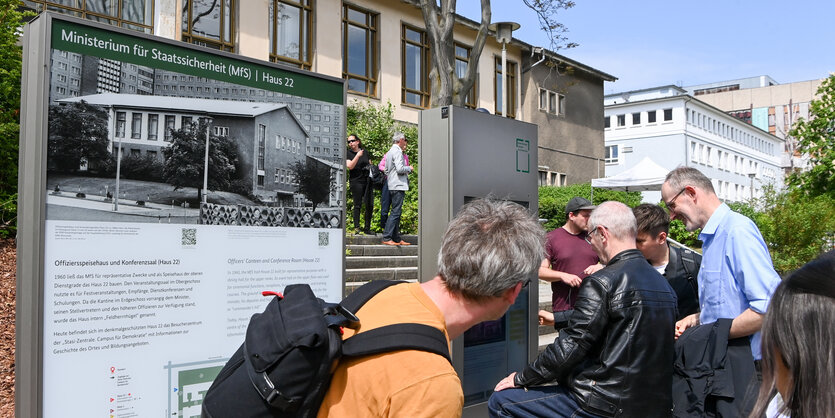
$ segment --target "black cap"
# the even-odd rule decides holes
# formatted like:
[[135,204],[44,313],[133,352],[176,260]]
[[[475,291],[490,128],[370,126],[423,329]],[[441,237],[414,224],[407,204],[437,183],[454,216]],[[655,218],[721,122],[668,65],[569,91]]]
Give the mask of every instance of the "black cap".
[[574,212],[575,216],[578,211],[587,209],[592,210],[596,208],[590,201],[582,197],[573,197],[567,204],[565,210],[566,214]]

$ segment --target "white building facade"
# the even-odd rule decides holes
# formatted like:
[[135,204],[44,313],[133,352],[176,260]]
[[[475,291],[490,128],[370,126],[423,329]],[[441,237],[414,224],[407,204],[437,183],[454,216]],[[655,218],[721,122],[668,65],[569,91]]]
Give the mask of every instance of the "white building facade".
[[[679,166],[687,166],[697,168],[711,179],[718,197],[724,201],[737,202],[761,196],[764,185],[772,185],[778,190],[784,187],[782,163],[785,142],[779,138],[729,115],[722,111],[686,94],[685,90],[675,86],[664,86],[656,88],[608,95],[604,98],[604,126],[606,153],[606,176],[612,176],[631,168],[646,156],[660,165],[671,170]],[[660,202],[660,192],[644,192],[644,201],[655,203]]]

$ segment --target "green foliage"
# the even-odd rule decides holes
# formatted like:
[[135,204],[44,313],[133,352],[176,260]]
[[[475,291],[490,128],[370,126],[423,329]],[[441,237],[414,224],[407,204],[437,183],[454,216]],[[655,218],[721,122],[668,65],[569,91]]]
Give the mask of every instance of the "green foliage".
[[810,196],[800,190],[792,190],[776,194],[773,189],[765,189],[763,197],[753,203],[763,209],[752,216],[745,212],[741,212],[752,218],[759,228],[768,247],[776,270],[783,273],[796,269],[831,248],[835,239],[835,208],[830,197],[826,195]]
[[[417,126],[400,122],[394,119],[394,107],[389,101],[384,105],[376,105],[372,103],[356,101],[350,104],[347,109],[347,135],[354,134],[358,136],[364,149],[369,152],[372,159],[372,163],[377,164],[383,156],[391,147],[391,137],[394,132],[402,132],[408,140],[408,146],[405,152],[414,170],[408,177],[409,181],[409,189],[405,196],[402,210],[400,228],[402,234],[416,234],[418,229],[418,191],[417,172],[419,168],[418,159],[418,133]],[[374,208],[372,226],[372,230],[376,232],[382,232],[379,222],[380,216],[380,190],[374,190]],[[356,228],[351,215],[353,208],[353,204],[347,183],[345,184],[348,219],[345,226],[350,231]]]
[[[172,132],[172,144],[162,150],[165,160],[165,165],[163,171],[163,177],[166,182],[174,186],[175,190],[184,187],[195,187],[198,191],[198,200],[202,197],[203,177],[205,161],[205,150],[207,123],[206,119],[200,119],[199,123],[194,123]],[[226,137],[220,137],[211,132],[210,137],[208,180],[208,189],[227,191],[232,187],[232,182],[236,177],[236,166],[238,162],[238,155],[236,145]]]
[[109,143],[107,126],[108,118],[107,112],[101,107],[89,104],[83,101],[73,103],[49,105],[48,158],[50,168],[61,172],[70,173],[78,171],[82,165],[86,165],[91,170],[98,170],[108,167],[113,155],[108,150]]
[[22,48],[18,45],[19,31],[25,18],[29,15],[21,13],[18,8],[21,2],[17,0],[0,0],[0,237],[10,237],[16,235],[18,170],[18,155],[20,112],[20,94],[22,63]]
[[817,92],[821,96],[810,103],[810,120],[799,119],[788,134],[798,140],[798,151],[809,157],[811,168],[806,171],[792,173],[789,177],[788,181],[790,185],[798,186],[801,192],[811,197],[825,195],[835,199],[835,73],[822,82]]
[[157,182],[163,182],[162,174],[164,169],[164,163],[153,156],[148,155],[140,156],[129,155],[123,157],[120,166],[120,175],[122,178]]
[[304,194],[306,198],[312,202],[314,212],[317,205],[324,202],[328,199],[331,188],[331,171],[329,166],[318,162],[308,157],[304,162],[298,161],[291,165],[290,169],[293,173],[299,184],[297,193]]
[[[581,183],[572,185],[559,187],[551,186],[544,186],[539,188],[539,217],[547,220],[543,227],[549,231],[561,226],[566,222],[567,218],[565,211],[565,207],[569,200],[576,196],[588,198],[591,196],[591,187],[590,183]],[[634,207],[641,203],[641,196],[640,192],[626,192],[595,188],[592,200],[593,204],[599,204],[605,201],[618,201],[623,203],[630,207]]]

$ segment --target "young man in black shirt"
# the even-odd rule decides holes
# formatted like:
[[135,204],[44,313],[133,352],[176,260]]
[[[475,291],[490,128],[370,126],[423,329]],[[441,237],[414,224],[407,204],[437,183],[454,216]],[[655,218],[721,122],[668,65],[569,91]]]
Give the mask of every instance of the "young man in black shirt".
[[677,320],[700,311],[699,306],[697,278],[701,261],[701,255],[691,250],[667,241],[670,219],[666,211],[658,205],[650,204],[642,204],[632,209],[637,221],[637,229],[636,246],[653,267],[666,278],[678,297],[678,313]]

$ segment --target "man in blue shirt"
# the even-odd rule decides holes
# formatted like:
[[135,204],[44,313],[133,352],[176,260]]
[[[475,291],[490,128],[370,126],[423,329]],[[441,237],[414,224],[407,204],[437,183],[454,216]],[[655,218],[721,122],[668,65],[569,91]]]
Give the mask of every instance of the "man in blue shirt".
[[767,247],[756,225],[748,218],[733,211],[717,197],[710,179],[696,169],[688,167],[678,167],[667,175],[661,191],[663,200],[669,209],[672,219],[680,219],[689,232],[702,228],[699,238],[703,243],[703,257],[698,277],[700,312],[686,317],[676,323],[675,334],[677,338],[686,329],[700,324],[713,323],[719,318],[733,318],[729,339],[750,336],[752,354],[756,363],[761,359],[760,333],[763,317],[770,299],[780,280],[774,269]]

